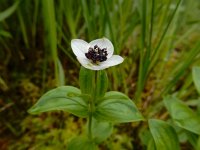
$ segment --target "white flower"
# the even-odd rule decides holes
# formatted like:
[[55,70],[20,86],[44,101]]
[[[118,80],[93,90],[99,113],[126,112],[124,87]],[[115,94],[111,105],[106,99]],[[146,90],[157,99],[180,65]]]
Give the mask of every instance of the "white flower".
[[113,55],[114,49],[113,44],[106,38],[101,38],[103,39],[98,39],[94,40],[89,43],[86,42],[86,41],[79,39],[73,39],[71,42],[71,46],[73,51],[81,65],[88,69],[95,70],[102,70],[109,67],[117,65],[123,62],[124,59],[121,56],[117,55]]

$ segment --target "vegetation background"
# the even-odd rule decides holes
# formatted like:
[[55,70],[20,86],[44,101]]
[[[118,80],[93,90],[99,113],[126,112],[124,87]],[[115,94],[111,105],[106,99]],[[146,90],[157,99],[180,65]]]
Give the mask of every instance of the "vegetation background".
[[[200,66],[200,0],[194,0],[89,0],[1,0],[0,3],[0,149],[3,150],[9,149],[20,150],[30,149],[45,150],[65,149],[68,141],[83,131],[84,119],[79,119],[70,114],[62,112],[57,112],[45,113],[35,116],[29,115],[27,111],[38,99],[43,93],[57,86],[64,85],[69,85],[78,86],[78,74],[80,66],[70,47],[70,40],[76,38],[83,39],[89,42],[94,39],[105,37],[109,38],[113,42],[115,49],[115,53],[124,57],[125,61],[119,66],[107,69],[110,81],[109,90],[118,90],[127,94],[136,104],[146,119],[155,118],[168,121],[169,115],[162,103],[162,100],[165,95],[174,95],[185,102],[192,109],[199,112],[200,101],[199,96],[193,82],[192,71],[192,66]],[[117,124],[111,137],[105,142],[100,145],[100,149],[120,149],[128,150],[135,149],[137,150],[146,149],[149,135],[148,124],[146,121],[137,123]],[[195,140],[197,137],[193,135],[189,136],[177,131],[182,149],[190,150],[195,148]]]

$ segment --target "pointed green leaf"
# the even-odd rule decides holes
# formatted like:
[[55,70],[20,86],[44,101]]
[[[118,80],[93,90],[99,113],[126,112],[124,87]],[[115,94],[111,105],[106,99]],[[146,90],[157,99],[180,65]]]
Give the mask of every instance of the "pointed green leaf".
[[57,65],[56,63],[58,70],[57,69],[58,72],[57,73],[59,81],[59,85],[61,86],[65,85],[65,75],[63,67],[58,57],[57,60]]
[[169,112],[175,124],[180,127],[190,131],[197,134],[200,134],[200,117],[196,114],[187,106],[181,101],[176,98],[171,96],[168,96],[164,98],[164,102],[165,106]]
[[100,143],[102,142],[111,135],[113,127],[112,123],[108,122],[104,122],[98,121],[94,118],[92,120],[92,132],[93,138],[96,143]]
[[91,95],[93,92],[95,85],[95,71],[90,70],[83,67],[81,67],[79,74],[79,80],[80,88],[82,93],[85,94]]
[[157,150],[178,150],[180,149],[179,144],[178,138],[176,133],[173,127],[170,126],[170,125],[163,121],[155,119],[151,119],[147,122],[149,122],[149,125],[150,131],[153,137],[155,144]]
[[94,113],[94,117],[98,120],[106,121],[111,122],[115,122],[119,123],[126,122],[139,121],[144,119],[133,102],[125,95],[123,93],[111,91],[106,93],[102,101],[98,104],[97,105],[96,110]]
[[70,142],[67,147],[67,150],[97,150],[97,148],[96,144],[92,141],[91,141],[86,137],[77,137],[75,138],[71,141]]
[[108,80],[107,75],[105,70],[95,71],[87,69],[83,67],[81,67],[79,75],[79,81],[81,92],[83,93],[83,97],[85,96],[86,100],[88,96],[89,95],[96,98],[94,99],[99,99],[103,97],[104,96],[106,91],[107,91],[108,85]]
[[199,94],[200,94],[200,67],[193,67],[192,70],[192,74],[194,83]]
[[107,90],[108,86],[108,79],[107,74],[105,70],[101,70],[97,72],[97,77],[96,82],[97,80],[96,85],[96,97],[99,98],[103,97],[105,94]]
[[57,110],[61,110],[69,112],[77,116],[82,117],[86,117],[88,116],[88,112],[87,105],[83,99],[80,96],[81,93],[79,89],[71,86],[62,86],[51,90],[43,95],[33,107],[28,110],[29,113],[33,114],[37,114],[43,112]]

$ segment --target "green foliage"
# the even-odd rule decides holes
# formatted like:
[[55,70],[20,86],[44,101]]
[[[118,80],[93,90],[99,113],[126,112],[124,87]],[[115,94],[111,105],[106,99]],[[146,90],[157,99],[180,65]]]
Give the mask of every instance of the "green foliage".
[[[64,78],[64,72],[58,56],[57,47],[57,42],[58,44],[57,37],[56,19],[55,16],[55,10],[54,5],[55,7],[54,0],[43,0],[41,1],[42,3],[44,19],[45,28],[47,33],[46,36],[47,40],[46,42],[47,44],[46,49],[50,49],[51,59],[53,60],[54,64],[54,69],[56,81],[57,86],[60,86],[65,84]],[[48,55],[48,51],[46,51],[47,53]]]
[[[140,46],[140,60],[139,71],[137,87],[136,96],[136,100],[140,100],[141,98],[141,93],[143,90],[148,77],[150,72],[152,71],[152,67],[156,65],[154,64],[158,61],[159,57],[163,51],[161,48],[161,45],[165,38],[164,38],[167,34],[167,32],[177,10],[182,0],[178,0],[178,1],[175,6],[176,6],[174,10],[171,10],[172,14],[169,15],[169,19],[164,28],[161,32],[161,35],[157,38],[158,42],[153,46],[152,47],[153,30],[155,25],[154,21],[156,16],[154,13],[156,5],[155,0],[151,0],[149,6],[147,1],[146,0],[142,0],[138,7],[140,13],[141,23],[141,36],[140,41],[141,39]],[[166,1],[166,8],[168,8],[170,4],[169,0],[167,3]],[[148,17],[147,13],[151,13],[150,18]],[[150,12],[147,11],[150,9]],[[167,9],[165,13],[168,11]]]
[[83,67],[81,67],[79,74],[79,83],[82,94],[86,94],[89,95],[89,94],[94,92],[95,82],[94,84],[95,80],[95,72],[91,70],[87,69]]
[[29,109],[29,113],[33,114],[37,114],[43,112],[55,110],[63,110],[71,113],[79,117],[87,117],[88,121],[88,129],[87,133],[88,137],[78,137],[71,141],[68,146],[68,149],[92,149],[90,150],[96,149],[96,144],[100,143],[110,136],[113,127],[113,123],[119,123],[137,121],[143,120],[142,116],[135,105],[127,96],[122,93],[113,91],[105,93],[107,89],[108,80],[107,75],[105,71],[95,71],[86,69],[82,67],[79,74],[80,84],[81,90],[78,89],[72,86],[61,86],[50,91],[43,95],[33,107]]
[[[81,91],[83,95],[83,96],[87,97],[86,99],[94,97],[97,100],[104,96],[106,91],[107,91],[108,85],[108,79],[107,74],[105,70],[95,71],[90,70],[83,67],[81,67],[79,74],[79,83]],[[89,96],[91,97],[88,97]]]
[[103,98],[103,100],[97,105],[96,110],[94,114],[94,117],[98,120],[106,121],[111,122],[119,123],[128,122],[144,120],[142,116],[135,105],[127,96],[122,93],[113,91],[110,92],[107,92]]
[[19,4],[19,0],[17,1],[13,4],[13,5],[2,12],[0,12],[0,22],[4,20],[14,13],[16,10]]
[[168,84],[167,82],[166,88],[165,86],[164,93],[165,93],[169,92],[172,88],[179,80],[183,74],[184,74],[186,69],[193,63],[195,59],[198,55],[200,52],[200,42],[199,40],[189,52],[184,54],[184,55],[179,61],[175,67],[174,65],[173,71],[171,73],[172,78]]
[[200,94],[200,67],[193,67],[192,70],[192,75],[194,83],[199,94]]
[[[182,149],[200,149],[199,126],[200,102],[199,95],[200,91],[199,84],[200,47],[199,10],[200,1],[174,0],[95,0],[91,1],[85,0],[37,0],[31,1],[1,0],[0,5],[0,103],[0,126],[1,140],[0,149],[12,149],[16,150],[31,149],[66,149],[66,143],[77,134],[82,133],[84,124],[78,119],[65,113],[65,117],[63,118],[52,113],[47,113],[31,117],[27,115],[26,111],[38,98],[44,91],[65,83],[69,85],[78,86],[77,78],[78,78],[79,65],[70,47],[70,41],[74,38],[80,38],[88,41],[105,36],[113,42],[116,54],[122,55],[125,59],[124,63],[117,68],[108,69],[97,74],[81,68],[80,90],[74,87],[68,87],[66,91],[59,88],[53,89],[51,95],[47,92],[29,111],[35,114],[52,110],[63,110],[80,117],[86,117],[93,112],[98,120],[92,119],[92,130],[94,141],[88,141],[88,137],[83,138],[82,143],[94,145],[108,139],[100,145],[100,149],[156,149],[157,143],[170,136],[166,133],[165,137],[158,140],[150,136],[151,129],[157,127],[161,129],[173,130],[166,122],[172,121],[175,125],[176,133],[179,137],[180,145]],[[113,124],[108,122],[123,122],[144,120],[138,110],[141,110],[143,116],[153,122],[156,127],[148,126],[146,122],[140,123],[132,123],[121,126],[114,126],[114,134],[109,137]],[[33,92],[31,86],[27,83],[20,82],[27,79],[38,88]],[[87,107],[91,99],[95,99],[93,110]],[[123,94],[114,92],[106,92],[110,89],[123,92],[131,98],[129,98]],[[143,131],[148,131],[143,139],[138,137]],[[175,135],[168,140],[177,140]],[[59,126],[54,127],[55,122],[59,122]],[[178,98],[170,97],[165,95],[174,95]],[[166,131],[159,133],[155,131],[158,136]],[[151,120],[155,118],[160,120]]]
[[97,80],[95,84],[96,84],[96,98],[98,98],[98,99],[104,96],[108,88],[108,79],[107,74],[105,70],[102,70],[98,71],[96,76]]
[[149,127],[154,140],[156,149],[171,150],[180,150],[178,138],[176,133],[174,129],[170,125],[163,121],[155,119],[151,119],[147,122],[149,122]]
[[173,121],[176,125],[189,131],[198,134],[200,134],[200,128],[199,123],[200,125],[200,120],[199,116],[188,107],[182,102],[178,99],[172,96],[168,96],[164,98],[164,100],[165,106],[170,114],[171,118],[172,116]]
[[50,111],[61,110],[69,112],[77,116],[82,117],[87,117],[88,115],[87,105],[85,101],[80,97],[81,95],[81,94],[80,90],[74,87],[70,86],[62,86],[55,89],[51,90],[42,96],[38,101],[33,107],[29,109],[29,113],[33,114],[37,114],[43,112]]
[[68,145],[67,149],[70,150],[97,150],[97,148],[94,142],[92,141],[91,141],[85,137],[78,137],[74,139],[68,144]]
[[106,139],[110,136],[113,130],[113,124],[109,122],[103,122],[99,121],[94,118],[92,118],[92,127],[93,141],[98,144],[99,143],[103,142]]

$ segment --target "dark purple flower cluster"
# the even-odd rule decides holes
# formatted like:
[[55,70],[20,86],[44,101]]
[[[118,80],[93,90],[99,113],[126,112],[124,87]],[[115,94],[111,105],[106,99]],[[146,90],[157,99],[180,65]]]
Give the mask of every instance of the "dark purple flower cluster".
[[93,63],[102,62],[107,60],[107,54],[108,56],[107,52],[107,48],[102,48],[104,49],[99,48],[96,44],[93,49],[91,46],[88,51],[88,53],[85,53],[85,56],[89,59],[93,61]]

